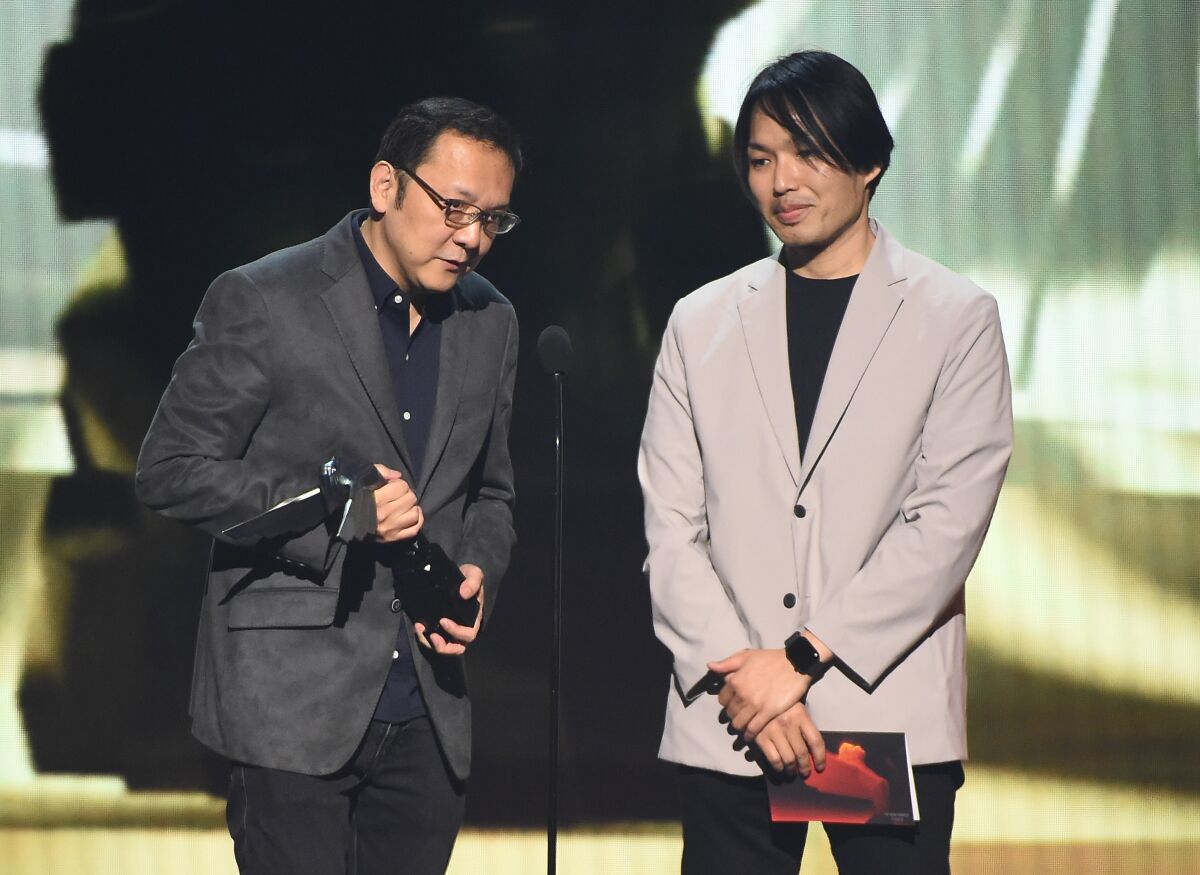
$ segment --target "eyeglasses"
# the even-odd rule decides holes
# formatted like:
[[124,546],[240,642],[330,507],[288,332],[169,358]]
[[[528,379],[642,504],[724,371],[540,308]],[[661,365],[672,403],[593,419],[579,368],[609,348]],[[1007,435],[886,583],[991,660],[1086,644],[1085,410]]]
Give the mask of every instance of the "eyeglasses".
[[396,167],[409,175],[443,211],[446,225],[456,228],[463,228],[480,221],[483,229],[490,236],[508,233],[522,220],[516,214],[505,210],[484,210],[477,206],[457,199],[448,199],[443,197],[411,170],[406,168]]

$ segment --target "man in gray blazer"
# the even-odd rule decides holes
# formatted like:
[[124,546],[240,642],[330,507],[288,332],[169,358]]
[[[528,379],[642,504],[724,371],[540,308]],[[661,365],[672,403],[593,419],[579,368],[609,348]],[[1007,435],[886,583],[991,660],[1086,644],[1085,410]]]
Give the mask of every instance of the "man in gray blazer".
[[[246,873],[444,872],[461,821],[470,762],[470,711],[461,659],[491,609],[514,542],[512,473],[508,441],[518,333],[513,307],[475,268],[494,242],[518,223],[508,204],[522,160],[516,133],[494,112],[464,100],[438,97],[405,107],[387,129],[369,178],[370,209],[352,212],[323,236],[230,271],[213,282],[196,316],[194,339],[180,358],[143,445],[137,469],[137,493],[148,506],[209,533],[215,538],[198,633],[191,706],[194,734],[233,762],[227,816],[239,867]],[[336,454],[374,464],[385,482],[373,492],[375,533],[347,543],[332,537],[336,516],[277,538],[231,538],[222,531],[319,485],[322,464]],[[472,628],[443,619],[435,629],[409,619],[394,580],[398,560],[418,533],[445,549],[465,577],[458,594],[483,606]]]
[[667,326],[654,376],[639,459],[649,550],[647,564],[656,633],[674,657],[660,756],[680,766],[685,873],[793,873],[799,869],[806,826],[770,823],[764,770],[806,775],[824,766],[822,729],[904,731],[913,762],[921,819],[917,827],[826,826],[841,872],[947,873],[954,802],[967,752],[965,726],[964,583],[981,546],[1010,456],[1012,437],[1010,386],[996,303],[967,279],[903,247],[867,211],[889,161],[893,142],[870,86],[857,69],[829,52],[805,51],[780,59],[759,73],[744,99],[734,133],[734,160],[745,190],[783,246],[781,252],[701,288],[678,303]]

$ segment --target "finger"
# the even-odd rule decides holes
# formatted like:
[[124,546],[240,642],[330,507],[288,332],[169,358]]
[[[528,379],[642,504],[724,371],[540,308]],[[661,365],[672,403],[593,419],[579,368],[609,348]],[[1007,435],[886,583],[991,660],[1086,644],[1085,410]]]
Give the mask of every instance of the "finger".
[[757,746],[759,750],[768,763],[777,771],[781,771],[784,766],[784,760],[777,746],[772,738],[764,737],[757,742]]
[[434,632],[429,637],[435,651],[442,655],[462,655],[465,651],[465,647],[460,644],[447,641],[441,634]]
[[807,744],[796,721],[791,719],[789,714],[785,712],[777,721],[785,734],[787,742],[795,757],[790,766],[790,774],[799,774],[806,778],[811,770],[811,763]]
[[748,739],[753,738],[747,732],[747,726],[754,712],[747,708],[740,708],[736,704],[732,704],[728,710],[730,715],[732,725],[740,732],[747,736]]
[[802,744],[796,755],[796,762],[794,767],[795,773],[806,780],[812,772],[812,765],[811,758],[806,748],[805,749]]
[[800,729],[808,751],[811,756],[813,765],[817,771],[823,771],[826,763],[826,749],[823,737],[811,719],[806,718]]
[[[375,493],[375,497],[377,513],[377,529],[395,526],[398,517],[411,512],[416,506],[416,497],[410,490],[401,495],[385,486]],[[406,526],[412,521],[405,521]]]
[[423,623],[415,622],[413,625],[414,632],[417,639],[420,644],[428,649],[432,649],[432,646],[426,634],[426,628]]
[[395,479],[376,489],[375,496],[377,505],[390,509],[395,503],[400,502],[407,506],[412,506],[416,504],[416,496],[410,486],[402,479]]
[[743,650],[735,653],[717,662],[711,662],[707,664],[707,669],[723,674],[727,674],[736,670],[743,665],[749,651]]
[[375,467],[382,477],[389,481],[402,477],[401,473],[384,465],[379,463],[375,463]]
[[408,525],[395,531],[394,536],[395,540],[403,540],[415,537],[421,530],[423,523],[423,514],[418,507],[415,514],[415,521]]
[[473,642],[477,634],[477,628],[473,626],[472,627],[462,626],[447,618],[442,618],[440,622],[441,626],[446,632],[450,638],[463,643],[469,643]]
[[746,721],[744,732],[750,738],[756,737],[776,716],[765,710],[759,710],[749,717]]
[[793,775],[797,774],[799,766],[799,752],[788,735],[785,728],[777,724],[775,726],[764,731],[763,735],[769,735],[780,755],[781,761],[781,770]]
[[466,600],[472,599],[481,594],[483,581],[479,577],[472,575],[467,575],[459,588],[460,597]]
[[399,506],[396,502],[403,502],[404,508],[416,504],[416,498],[412,491],[403,480],[396,479],[385,484],[374,491],[376,506],[386,511],[390,511]]
[[417,527],[423,516],[414,501],[410,503],[402,501],[386,507],[377,527],[377,531],[395,536],[402,531]]

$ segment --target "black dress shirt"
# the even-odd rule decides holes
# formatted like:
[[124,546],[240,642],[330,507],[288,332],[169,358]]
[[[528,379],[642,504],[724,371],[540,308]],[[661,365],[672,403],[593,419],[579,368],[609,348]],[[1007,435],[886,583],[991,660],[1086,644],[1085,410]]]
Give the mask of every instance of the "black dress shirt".
[[[403,434],[414,477],[420,478],[436,398],[440,362],[441,322],[452,309],[450,294],[431,295],[424,304],[421,319],[415,331],[409,331],[411,298],[381,267],[365,242],[360,227],[367,214],[364,210],[354,221],[354,237],[374,299],[398,408],[401,415]],[[375,719],[390,722],[402,722],[427,713],[417,683],[411,648],[402,624],[399,629],[391,668],[374,715]]]
[[786,292],[786,316],[790,373],[800,451],[803,458],[828,364],[857,276],[826,280],[806,278],[788,270]]

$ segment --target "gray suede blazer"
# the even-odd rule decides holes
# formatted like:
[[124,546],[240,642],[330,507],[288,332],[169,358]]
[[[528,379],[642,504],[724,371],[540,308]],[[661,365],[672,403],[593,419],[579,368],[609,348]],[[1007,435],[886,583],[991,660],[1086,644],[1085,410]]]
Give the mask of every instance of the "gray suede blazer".
[[233,760],[309,774],[330,774],[348,761],[367,728],[391,664],[398,622],[406,625],[421,687],[437,737],[454,774],[465,779],[470,769],[470,708],[461,658],[439,656],[416,644],[409,621],[389,608],[394,595],[387,546],[332,543],[326,525],[272,542],[236,543],[219,535],[222,530],[317,485],[321,462],[339,452],[398,469],[415,488],[425,515],[425,533],[459,563],[474,563],[484,570],[485,620],[493,607],[515,538],[512,523],[513,488],[508,439],[519,333],[513,307],[489,282],[467,274],[452,292],[455,310],[443,322],[436,404],[420,480],[412,475],[374,304],[353,238],[350,214],[323,236],[223,274],[211,285],[196,316],[194,338],[179,360],[141,449],[136,476],[137,493],[145,505],[215,536],[200,619],[190,708],[197,739]]

